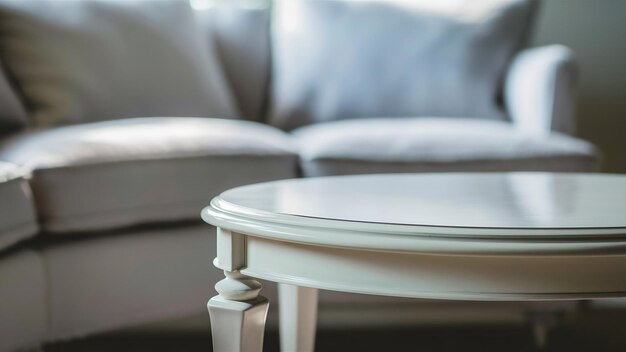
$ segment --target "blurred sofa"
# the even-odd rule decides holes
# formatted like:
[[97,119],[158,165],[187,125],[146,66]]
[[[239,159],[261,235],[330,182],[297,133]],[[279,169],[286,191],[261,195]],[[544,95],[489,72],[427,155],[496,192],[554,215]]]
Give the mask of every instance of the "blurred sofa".
[[[530,0],[462,1],[444,8],[429,2],[357,2],[306,0],[275,0],[271,7],[260,1],[97,0],[0,0],[0,294],[0,352],[201,313],[222,273],[210,265],[215,252],[214,229],[200,221],[199,212],[216,194],[234,186],[277,179],[362,173],[488,171],[595,171],[598,167],[597,151],[591,144],[573,137],[576,72],[572,52],[561,45],[523,50],[539,2]],[[323,292],[320,303],[375,304],[381,307],[397,300]],[[276,303],[276,287],[266,284],[263,293]]]

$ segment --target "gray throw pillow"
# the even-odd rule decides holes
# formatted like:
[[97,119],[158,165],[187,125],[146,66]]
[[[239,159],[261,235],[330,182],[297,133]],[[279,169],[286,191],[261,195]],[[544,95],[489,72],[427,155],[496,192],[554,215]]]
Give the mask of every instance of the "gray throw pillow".
[[238,115],[217,59],[208,49],[188,1],[178,0],[0,0],[0,48],[5,64],[15,79],[37,126],[45,126],[141,116],[204,116],[228,118]]
[[311,123],[343,119],[373,117],[435,116],[504,119],[504,114],[498,102],[501,79],[512,56],[523,44],[536,1],[531,0],[304,0],[275,0],[273,10],[273,68],[270,122],[287,130]]

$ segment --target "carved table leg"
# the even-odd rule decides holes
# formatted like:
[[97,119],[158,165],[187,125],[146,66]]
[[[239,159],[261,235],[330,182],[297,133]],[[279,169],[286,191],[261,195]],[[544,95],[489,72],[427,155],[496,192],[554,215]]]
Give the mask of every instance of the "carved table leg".
[[318,290],[313,288],[295,286],[284,284],[279,284],[279,322],[280,344],[282,352],[313,352],[315,340],[317,313]]
[[262,285],[254,279],[243,275],[237,271],[224,271],[226,278],[218,282],[215,287],[219,295],[210,299],[207,306],[210,315],[213,343],[213,352],[262,352],[265,321],[269,304],[266,298],[258,295]]

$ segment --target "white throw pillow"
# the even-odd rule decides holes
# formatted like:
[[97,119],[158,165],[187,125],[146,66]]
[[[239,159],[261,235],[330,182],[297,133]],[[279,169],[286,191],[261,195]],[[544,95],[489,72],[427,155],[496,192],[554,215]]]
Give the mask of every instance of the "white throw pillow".
[[230,92],[217,59],[207,47],[207,41],[202,35],[188,1],[174,0],[0,0],[0,46],[4,61],[24,96],[36,125],[45,126],[142,116],[199,116],[229,118],[238,115]]
[[531,0],[304,0],[275,0],[273,10],[273,80],[270,119],[272,124],[289,130],[310,123],[343,119],[372,117],[438,116],[504,119],[505,115],[498,101],[502,77],[511,57],[523,44],[536,1]]

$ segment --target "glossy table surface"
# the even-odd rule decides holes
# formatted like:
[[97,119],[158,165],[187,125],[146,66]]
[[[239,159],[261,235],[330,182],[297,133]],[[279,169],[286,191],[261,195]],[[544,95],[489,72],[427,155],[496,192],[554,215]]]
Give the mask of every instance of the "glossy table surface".
[[599,174],[533,173],[423,173],[414,174],[347,176],[276,181],[235,188],[216,197],[202,214],[204,220],[217,227],[217,256],[213,264],[225,272],[225,278],[215,285],[218,294],[209,301],[215,349],[225,351],[261,350],[262,330],[268,303],[259,293],[261,286],[257,278],[280,283],[281,338],[284,350],[313,351],[317,289],[379,295],[435,299],[476,300],[575,300],[626,296],[626,176]]
[[[212,202],[212,207],[246,216],[269,219],[280,222],[325,220],[326,226],[350,227],[350,223],[361,228],[370,224],[408,227],[437,228],[440,233],[470,235],[474,233],[484,235],[486,229],[525,230],[524,235],[562,236],[575,234],[576,230],[584,229],[586,235],[611,234],[626,234],[626,177],[606,174],[530,173],[447,173],[441,174],[400,174],[329,177],[278,181],[240,187],[225,192]],[[506,236],[511,231],[497,231],[498,236]],[[484,231],[473,232],[472,228]]]

